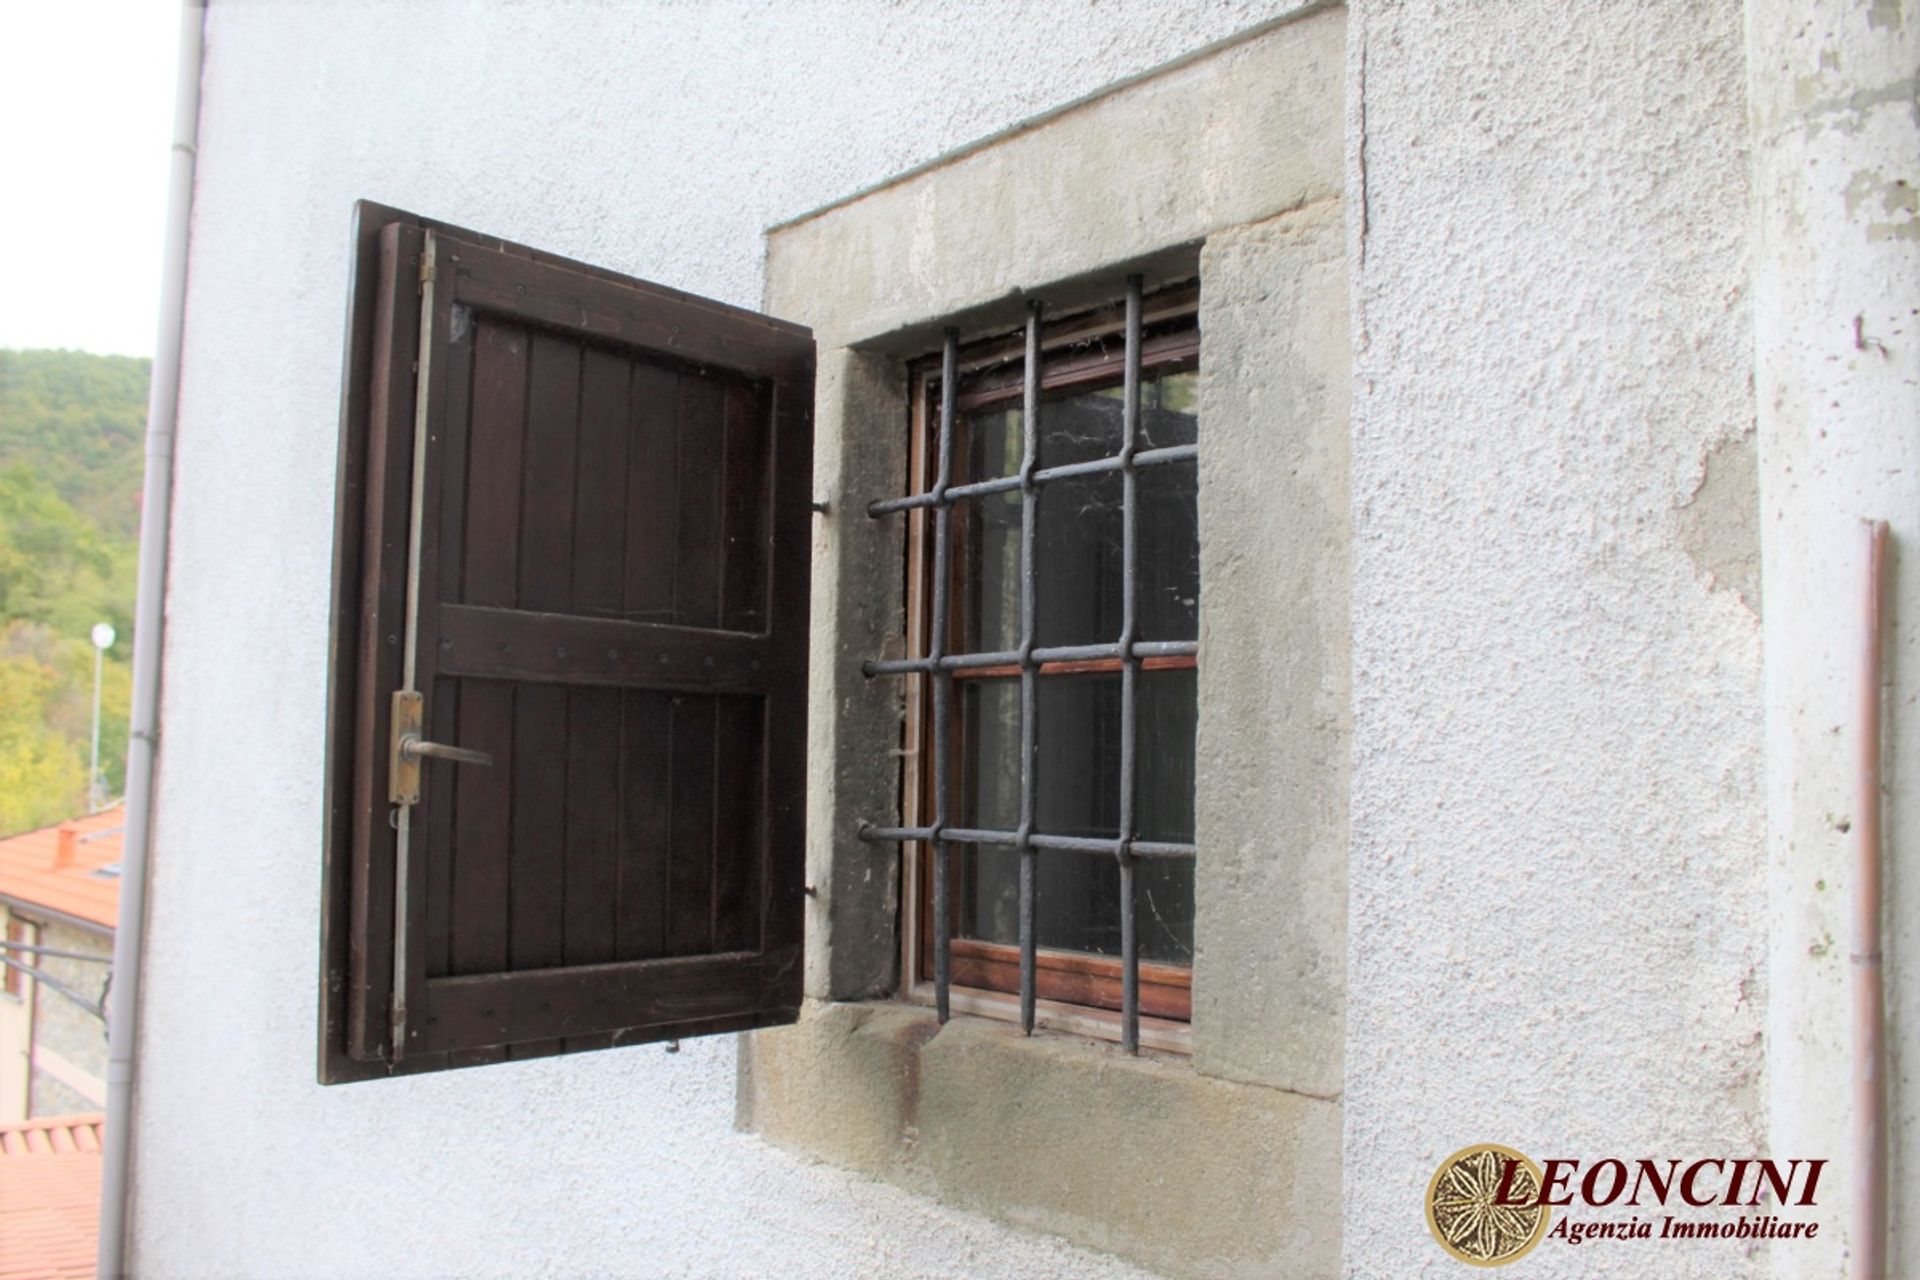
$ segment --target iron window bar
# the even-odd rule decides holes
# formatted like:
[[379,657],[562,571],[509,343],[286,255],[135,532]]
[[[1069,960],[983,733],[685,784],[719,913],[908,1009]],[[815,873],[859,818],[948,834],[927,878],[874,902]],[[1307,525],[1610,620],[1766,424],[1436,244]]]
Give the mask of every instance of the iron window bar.
[[[933,749],[933,820],[925,826],[862,827],[864,841],[929,844],[933,862],[933,954],[936,1016],[944,1024],[950,1013],[951,894],[948,855],[953,843],[1016,848],[1019,854],[1019,989],[1022,1029],[1031,1035],[1035,1024],[1037,950],[1035,916],[1036,859],[1040,851],[1109,854],[1118,861],[1121,926],[1122,1044],[1127,1053],[1139,1052],[1139,962],[1134,895],[1134,868],[1138,858],[1195,858],[1195,844],[1140,840],[1135,832],[1136,676],[1148,659],[1197,656],[1196,641],[1151,642],[1138,639],[1138,471],[1145,467],[1194,461],[1197,445],[1139,449],[1143,331],[1143,280],[1135,274],[1126,281],[1122,386],[1122,445],[1111,457],[1045,468],[1037,466],[1041,411],[1042,303],[1030,302],[1026,325],[1022,399],[1024,446],[1020,470],[1014,475],[958,485],[952,483],[959,354],[959,331],[948,327],[943,339],[936,475],[930,491],[869,504],[869,517],[930,509],[934,520],[933,585],[927,653],[917,658],[866,661],[866,676],[917,675],[931,678]],[[1118,829],[1112,838],[1059,835],[1035,830],[1036,678],[1048,663],[1118,660],[1121,679]],[[1049,482],[1112,472],[1122,475],[1122,609],[1120,637],[1112,643],[1041,648],[1034,645],[1036,513],[1041,488]],[[1017,667],[1020,681],[1021,748],[1019,825],[1011,831],[953,826],[949,756],[954,673],[992,667]],[[953,506],[963,499],[1018,491],[1021,496],[1019,649],[977,653],[947,653]]]

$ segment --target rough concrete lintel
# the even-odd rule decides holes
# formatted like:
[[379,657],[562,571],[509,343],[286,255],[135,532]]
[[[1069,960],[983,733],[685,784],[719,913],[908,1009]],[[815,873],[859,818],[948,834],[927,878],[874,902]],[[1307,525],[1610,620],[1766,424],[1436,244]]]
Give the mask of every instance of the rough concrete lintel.
[[1216,229],[1257,221],[1340,191],[1343,170],[1344,10],[1326,8],[1090,102],[1061,116],[768,235],[767,310],[809,324],[825,345],[910,345],[929,327],[970,309],[1124,264],[1153,266],[1156,254],[1198,243]]

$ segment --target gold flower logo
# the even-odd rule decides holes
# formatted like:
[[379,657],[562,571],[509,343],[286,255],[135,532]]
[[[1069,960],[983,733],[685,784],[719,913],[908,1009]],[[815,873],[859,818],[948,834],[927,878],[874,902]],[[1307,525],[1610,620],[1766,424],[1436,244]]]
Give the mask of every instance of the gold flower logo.
[[[1546,1233],[1551,1210],[1534,1203],[1539,1197],[1541,1171],[1535,1163],[1517,1151],[1497,1144],[1476,1144],[1455,1153],[1443,1161],[1428,1184],[1425,1215],[1432,1235],[1450,1255],[1471,1265],[1489,1267],[1513,1262],[1531,1250]],[[1502,1184],[1509,1161],[1518,1164],[1502,1198]]]

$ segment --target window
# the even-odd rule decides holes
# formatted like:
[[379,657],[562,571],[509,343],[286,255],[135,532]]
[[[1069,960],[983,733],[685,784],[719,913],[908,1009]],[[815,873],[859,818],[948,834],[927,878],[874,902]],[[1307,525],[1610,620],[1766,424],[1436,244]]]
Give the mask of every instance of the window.
[[909,497],[875,504],[875,515],[908,512],[908,658],[868,664],[871,674],[905,674],[910,682],[902,827],[869,833],[906,842],[913,897],[908,962],[931,981],[943,1017],[954,986],[1020,993],[1022,1023],[1031,1030],[1039,998],[1119,1011],[1123,1043],[1137,1048],[1139,1017],[1188,1018],[1193,929],[1194,757],[1198,598],[1196,373],[1199,354],[1192,285],[1144,298],[1136,278],[1122,307],[1046,324],[1037,305],[1021,338],[961,346],[951,331],[938,361],[919,366],[913,379],[915,444]]
[[[4,978],[0,985],[0,992],[15,999],[21,999],[24,995],[29,975],[19,966],[36,966],[36,956],[31,952],[10,946],[5,949],[5,957],[14,962],[0,966],[4,971]],[[37,926],[9,913],[5,929],[5,942],[23,947],[37,946],[39,930]]]
[[378,206],[359,207],[342,429],[331,688],[321,1078],[333,1082],[791,1023],[800,1001],[814,343],[805,329]]

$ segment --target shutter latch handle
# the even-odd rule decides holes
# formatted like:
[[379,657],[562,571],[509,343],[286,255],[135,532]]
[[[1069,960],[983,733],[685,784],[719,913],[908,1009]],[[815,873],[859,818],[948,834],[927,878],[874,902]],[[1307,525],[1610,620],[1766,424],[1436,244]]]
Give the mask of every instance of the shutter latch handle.
[[412,805],[419,802],[421,785],[421,760],[426,757],[455,763],[488,766],[495,762],[491,753],[425,740],[422,735],[423,697],[417,690],[399,690],[392,694],[389,769],[389,800],[394,805]]
[[493,756],[486,752],[423,740],[414,735],[404,735],[400,742],[400,752],[403,758],[414,758],[425,757],[458,763],[488,766],[493,764]]

